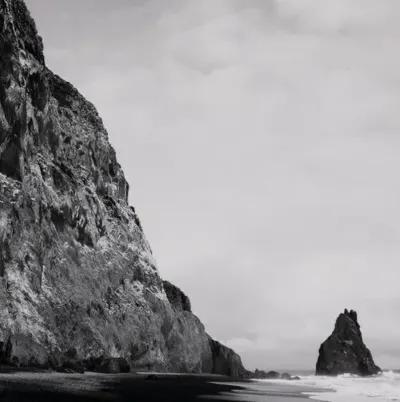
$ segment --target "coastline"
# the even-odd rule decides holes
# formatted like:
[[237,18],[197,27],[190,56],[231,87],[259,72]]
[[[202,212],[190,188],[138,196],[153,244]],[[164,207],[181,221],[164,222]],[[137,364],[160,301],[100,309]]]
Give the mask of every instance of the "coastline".
[[313,399],[311,400],[322,402],[311,395],[316,391],[315,389],[304,385],[277,381],[250,380],[252,381],[236,382],[229,383],[233,386],[239,385],[228,392],[224,392],[221,394],[216,396],[214,395],[201,398],[216,401],[223,401],[258,402],[265,402],[266,400],[269,402],[299,402]]
[[217,375],[208,375],[135,373],[119,374],[104,374],[88,372],[83,374],[77,373],[70,374],[53,372],[33,371],[16,371],[14,372],[0,373],[0,401],[6,401],[33,402],[37,401],[44,402],[48,401],[67,402],[75,401],[79,402],[112,401],[122,402],[126,401],[171,402],[188,402],[197,400],[200,395],[218,396],[222,392],[230,392],[240,387],[227,382],[233,379]]
[[69,402],[73,401],[82,402],[108,401],[125,402],[131,401],[140,402],[187,402],[203,400],[222,401],[258,402],[267,401],[272,402],[288,402],[303,401],[310,398],[304,393],[311,389],[300,386],[234,379],[218,375],[171,374],[147,373],[109,374],[90,373],[80,374],[71,374],[37,371],[39,372],[18,372],[0,373],[0,400],[8,402],[14,401],[25,402],[45,401]]

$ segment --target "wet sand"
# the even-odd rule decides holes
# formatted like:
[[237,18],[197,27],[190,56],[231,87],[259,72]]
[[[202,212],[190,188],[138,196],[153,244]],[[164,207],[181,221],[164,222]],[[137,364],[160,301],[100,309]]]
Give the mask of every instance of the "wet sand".
[[249,381],[251,382],[237,383],[225,383],[226,385],[239,386],[239,388],[234,388],[228,392],[223,392],[218,395],[213,395],[200,398],[221,401],[263,402],[304,402],[311,401],[306,393],[311,392],[316,392],[315,389],[294,384],[288,385],[283,383],[265,382]]
[[273,384],[259,384],[255,382],[233,382],[228,378],[220,376],[176,375],[162,375],[150,376],[146,374],[99,374],[95,373],[75,374],[68,374],[41,372],[34,373],[19,372],[0,375],[0,401],[25,402],[61,402],[82,401],[149,402],[178,402],[205,401],[210,400],[214,401],[285,402],[299,402],[308,398],[300,392],[307,391],[299,387],[285,386]]

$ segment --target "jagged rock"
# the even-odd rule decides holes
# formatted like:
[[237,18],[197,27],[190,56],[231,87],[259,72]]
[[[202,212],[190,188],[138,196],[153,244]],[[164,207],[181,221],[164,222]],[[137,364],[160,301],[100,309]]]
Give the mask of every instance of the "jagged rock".
[[356,312],[352,310],[350,312],[346,309],[337,319],[333,333],[321,345],[319,351],[319,355],[316,367],[316,375],[335,375],[347,373],[365,376],[376,374],[382,370],[375,364],[370,351],[364,344]]
[[22,0],[0,0],[0,363],[21,367],[34,366],[65,370],[91,369],[109,371],[124,371],[130,368],[185,372],[213,372],[238,376],[243,370],[238,355],[210,339],[200,321],[191,311],[189,299],[177,288],[161,280],[151,251],[134,208],[128,205],[129,187],[96,109],[70,84],[51,72],[45,65],[42,41]]

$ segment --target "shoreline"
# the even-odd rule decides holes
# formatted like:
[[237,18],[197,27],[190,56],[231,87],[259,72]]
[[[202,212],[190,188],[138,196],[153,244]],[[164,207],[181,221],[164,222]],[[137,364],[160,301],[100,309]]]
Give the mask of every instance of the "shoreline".
[[314,393],[320,391],[324,391],[326,390],[312,388],[301,384],[282,382],[276,382],[273,380],[250,380],[249,382],[237,383],[234,382],[230,385],[241,385],[237,388],[233,389],[228,393],[217,396],[211,396],[203,399],[233,401],[264,402],[299,402],[307,400],[312,400],[318,402],[324,402],[315,397]]
[[311,398],[302,392],[310,391],[304,387],[293,385],[287,386],[271,383],[262,383],[254,380],[238,379],[218,375],[198,374],[150,373],[104,374],[88,372],[84,374],[75,373],[71,374],[39,371],[15,371],[6,373],[0,373],[0,401],[39,402],[69,402],[73,401],[82,402],[110,401],[123,402],[188,402],[205,400],[220,401],[253,402],[261,402],[267,400],[271,402],[299,402]]
[[[155,402],[184,402],[197,401],[199,396],[217,396],[221,393],[233,391],[240,388],[240,380],[216,375],[171,374],[147,373],[107,374],[88,372],[83,374],[77,373],[63,373],[40,371],[9,371],[0,373],[0,401],[39,402],[68,402],[75,401],[79,402],[112,401],[124,402],[133,401],[138,402],[142,401]],[[237,385],[233,385],[231,381],[235,381]]]

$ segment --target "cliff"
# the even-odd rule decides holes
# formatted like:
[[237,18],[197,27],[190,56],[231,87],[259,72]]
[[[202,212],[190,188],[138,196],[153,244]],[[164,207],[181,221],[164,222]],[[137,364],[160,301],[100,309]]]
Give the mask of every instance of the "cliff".
[[352,310],[350,312],[346,309],[344,313],[340,314],[336,321],[335,327],[331,335],[320,345],[318,360],[316,366],[316,375],[335,375],[347,373],[365,376],[376,374],[382,370],[375,364],[370,351],[363,342],[361,331],[356,312]]
[[127,204],[129,187],[96,109],[70,84],[51,72],[45,65],[42,41],[22,0],[0,0],[0,363],[21,367],[50,367],[56,369],[87,369],[103,371],[126,371],[132,368],[182,372],[206,372],[239,374],[243,368],[238,355],[223,346],[216,348],[201,322],[191,311],[189,299],[177,288],[161,279],[135,209]]

